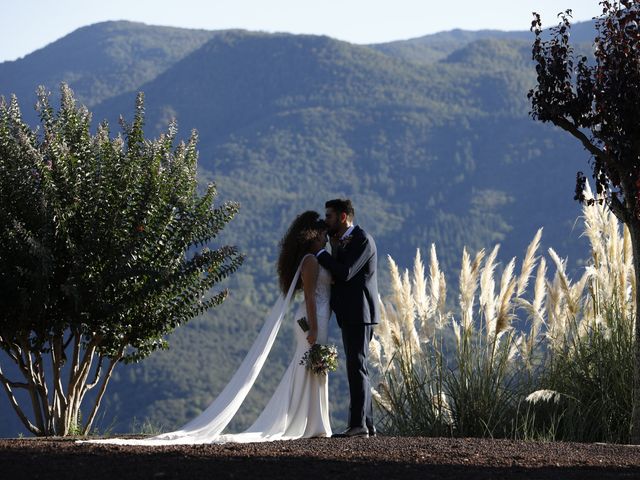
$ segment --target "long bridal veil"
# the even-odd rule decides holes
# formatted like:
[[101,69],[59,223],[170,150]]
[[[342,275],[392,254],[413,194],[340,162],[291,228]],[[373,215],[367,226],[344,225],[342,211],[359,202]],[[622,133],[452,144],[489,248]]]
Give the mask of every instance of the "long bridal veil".
[[300,263],[286,295],[281,294],[268,315],[255,341],[236,372],[217,398],[198,416],[178,430],[170,432],[146,439],[122,439],[118,438],[88,441],[92,443],[100,443],[136,445],[161,445],[207,443],[223,442],[226,435],[221,435],[222,431],[230,422],[242,404],[260,372],[271,349],[291,300],[300,275],[302,262]]

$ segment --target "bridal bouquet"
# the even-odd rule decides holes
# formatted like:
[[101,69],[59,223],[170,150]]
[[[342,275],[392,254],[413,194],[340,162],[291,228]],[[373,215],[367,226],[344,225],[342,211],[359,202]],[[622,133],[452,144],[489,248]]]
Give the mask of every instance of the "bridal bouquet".
[[303,356],[300,362],[300,365],[305,365],[306,369],[311,371],[316,374],[321,375],[325,374],[329,371],[335,371],[337,368],[337,363],[338,353],[335,345],[328,345],[314,344]]

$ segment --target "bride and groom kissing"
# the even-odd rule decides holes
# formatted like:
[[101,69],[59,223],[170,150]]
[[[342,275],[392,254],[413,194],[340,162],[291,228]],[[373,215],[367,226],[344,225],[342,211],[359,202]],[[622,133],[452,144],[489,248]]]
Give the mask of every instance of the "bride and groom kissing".
[[[373,326],[378,323],[377,251],[373,238],[357,225],[353,225],[354,209],[350,200],[335,199],[326,202],[325,222],[318,221],[318,238],[310,243],[310,253],[305,256],[302,263],[302,278],[305,285],[305,274],[313,284],[314,277],[319,279],[321,271],[330,281],[329,307],[335,314],[342,333],[350,398],[348,429],[333,437],[367,437],[377,435],[373,420],[371,389],[368,376],[367,357],[370,341],[373,335]],[[317,310],[318,300],[326,301],[326,297],[315,294],[315,303],[310,288],[304,288],[306,312],[313,315],[314,302]],[[308,340],[310,344],[326,342],[326,336],[316,337],[312,326]],[[331,239],[331,254],[324,248],[327,232]],[[328,323],[329,312],[326,307],[321,310],[324,315],[322,322]],[[303,215],[315,216],[313,212],[307,212]]]
[[[306,211],[295,218],[281,241],[277,267],[281,294],[265,321],[255,341],[231,379],[214,401],[197,417],[178,430],[145,439],[118,439],[96,440],[91,442],[139,445],[158,445],[237,442],[244,443],[319,437],[368,437],[377,435],[373,420],[371,388],[369,381],[367,359],[374,326],[379,320],[377,273],[377,252],[373,238],[353,222],[355,212],[351,201],[346,198],[326,201],[324,221],[316,211]],[[309,328],[306,332],[295,323],[296,347],[290,363],[274,393],[254,423],[245,431],[235,434],[222,433],[242,404],[264,364],[295,291],[303,291],[304,300],[294,315],[295,321],[305,317]],[[300,360],[312,345],[327,345],[329,321],[333,310],[342,334],[350,399],[347,430],[333,435],[329,418],[328,375],[307,370]],[[330,237],[330,253],[326,248]]]

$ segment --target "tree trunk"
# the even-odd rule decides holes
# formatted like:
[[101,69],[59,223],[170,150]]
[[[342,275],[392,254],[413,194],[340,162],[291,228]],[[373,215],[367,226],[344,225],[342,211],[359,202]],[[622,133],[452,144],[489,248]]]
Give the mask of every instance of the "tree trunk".
[[[123,348],[119,353],[118,357],[111,359],[109,367],[105,374],[103,382],[95,401],[94,406],[89,417],[86,422],[81,434],[85,436],[89,434],[101,402],[112,374],[115,367],[122,357]],[[96,375],[96,381],[90,386],[87,388],[93,388],[99,382],[99,375]]]
[[[115,358],[111,359],[107,371],[103,372],[102,365],[106,358],[100,358],[96,348],[102,338],[96,336],[83,350],[80,335],[76,335],[68,384],[65,391],[62,381],[62,376],[64,349],[63,337],[52,339],[51,356],[51,367],[52,373],[49,383],[53,388],[49,389],[43,361],[40,352],[29,351],[27,343],[23,347],[15,346],[16,351],[8,350],[4,344],[3,349],[17,365],[26,382],[19,383],[6,378],[0,368],[0,382],[9,398],[10,402],[24,426],[36,436],[66,436],[72,434],[85,434],[89,432],[114,369],[121,358],[125,347],[122,347]],[[100,384],[98,395],[89,415],[82,426],[81,407],[85,393]],[[30,421],[15,397],[14,388],[24,389],[30,396],[35,424]],[[98,365],[94,367],[94,358],[98,356]],[[88,383],[91,375],[92,381]]]
[[638,445],[640,442],[640,323],[637,316],[640,312],[640,221],[633,219],[628,225],[632,241],[633,255],[633,259],[635,274],[635,319],[634,323],[635,327],[634,336],[634,369],[633,380],[632,407],[631,426],[630,443]]

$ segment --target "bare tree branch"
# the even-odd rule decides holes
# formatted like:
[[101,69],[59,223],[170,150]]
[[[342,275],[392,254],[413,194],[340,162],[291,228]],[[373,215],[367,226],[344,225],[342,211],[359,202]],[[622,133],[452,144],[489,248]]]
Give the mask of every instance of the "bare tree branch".
[[75,336],[73,332],[70,332],[69,338],[63,343],[63,350],[67,350],[66,349],[69,345]]
[[68,429],[72,424],[77,425],[79,409],[82,402],[87,391],[86,385],[87,379],[90,373],[94,355],[102,339],[101,335],[96,335],[87,346],[82,360],[73,384],[73,395],[69,389],[70,398],[72,395],[71,409],[68,413],[67,424]]
[[629,214],[625,207],[616,195],[611,195],[608,203],[611,210],[618,219],[620,221],[629,226],[630,221]]
[[90,382],[92,383],[86,385],[86,390],[90,390],[95,387],[98,383],[99,381],[103,363],[104,358],[103,356],[99,356],[98,364],[96,370],[93,382]]
[[606,162],[609,166],[617,168],[623,174],[630,173],[620,163],[616,163],[609,154],[592,143],[585,133],[580,130],[575,124],[563,117],[556,117],[551,121],[557,126],[566,131],[579,140],[585,149],[595,156]]
[[[0,367],[0,379],[9,398],[9,402],[25,427],[35,435],[42,435],[42,430],[32,424],[28,419],[20,407],[13,393],[12,388],[12,383],[16,382],[9,382],[7,378],[3,374]],[[25,384],[27,386],[23,388],[29,388],[29,386]]]
[[67,392],[71,395],[71,387],[73,384],[75,376],[77,372],[80,359],[80,349],[81,337],[78,331],[74,336],[74,345],[72,358],[72,362],[70,368],[69,378],[67,386]]
[[48,387],[46,382],[45,375],[44,362],[41,353],[38,349],[32,349],[36,360],[35,365],[35,372],[37,380],[36,385],[38,394],[39,394],[43,413],[49,432],[53,428],[52,421],[52,408],[49,401]]
[[1,349],[7,354],[12,361],[18,365],[19,363],[16,353],[12,352],[11,346],[8,342],[2,341],[0,340]]
[[6,384],[12,388],[16,388],[27,389],[29,388],[29,384],[24,382],[17,382],[9,380],[8,378],[3,375],[1,369],[0,372],[0,381],[1,381]]
[[98,410],[109,380],[117,363],[119,362],[123,355],[125,345],[123,345],[118,354],[115,358],[111,359],[109,366],[104,378],[95,402],[91,413],[86,424],[83,429],[83,435],[87,435],[90,430]]
[[96,347],[99,341],[99,337],[95,336],[87,345],[82,359],[78,365],[76,365],[75,372],[72,372],[71,379],[68,389],[69,392],[76,390],[83,382],[88,374]]
[[62,339],[62,335],[55,340],[51,350],[51,356],[53,376],[54,397],[53,406],[54,417],[56,418],[56,423],[55,427],[58,434],[63,434],[64,430],[67,402],[67,398],[64,392],[61,375],[63,363],[62,354],[64,348]]
[[38,392],[37,379],[32,358],[28,348],[28,339],[25,334],[23,341],[26,346],[21,347],[22,354],[20,358],[21,369],[26,379],[30,386],[28,390],[31,400],[37,426],[41,432],[46,433],[46,425],[44,420],[43,411],[44,407],[40,402],[40,397]]

